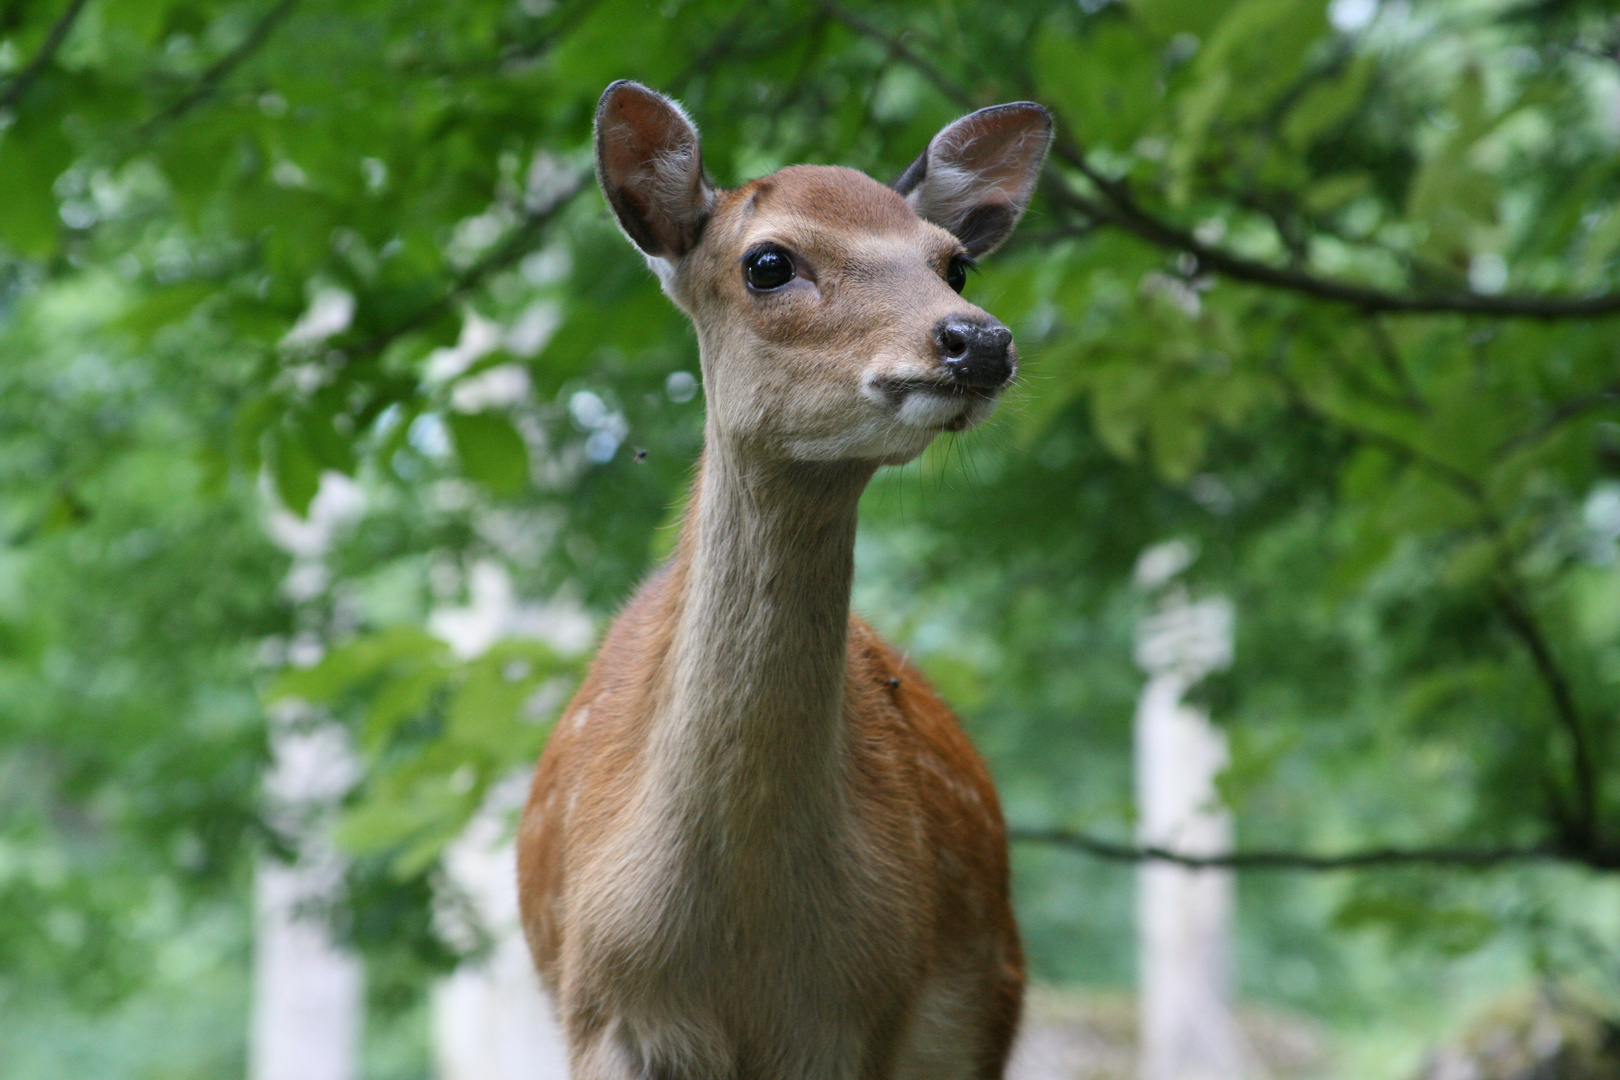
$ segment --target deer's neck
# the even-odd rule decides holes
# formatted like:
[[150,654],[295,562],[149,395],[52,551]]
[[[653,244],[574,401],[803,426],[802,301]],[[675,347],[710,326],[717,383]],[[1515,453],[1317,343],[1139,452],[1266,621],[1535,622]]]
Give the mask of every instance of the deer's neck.
[[677,822],[730,832],[726,819],[752,833],[768,822],[822,811],[839,796],[846,644],[858,498],[873,470],[869,466],[755,461],[711,430],[673,568],[673,633],[664,668],[664,701],[651,737],[651,778],[661,805]]

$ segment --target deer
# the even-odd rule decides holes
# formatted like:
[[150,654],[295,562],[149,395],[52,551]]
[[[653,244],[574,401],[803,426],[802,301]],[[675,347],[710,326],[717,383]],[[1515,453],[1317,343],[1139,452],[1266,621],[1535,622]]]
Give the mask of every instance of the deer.
[[565,1038],[574,1080],[978,1080],[1002,1076],[1020,1016],[1026,974],[1010,894],[1006,828],[989,773],[955,717],[920,672],[850,610],[858,500],[879,467],[912,461],[942,432],[961,432],[984,420],[1019,368],[1010,330],[961,295],[967,268],[1006,239],[1028,204],[1053,134],[1049,112],[1029,101],[983,108],[942,128],[892,186],[847,167],[797,164],[727,191],[706,177],[697,129],[677,102],[633,81],[608,86],[595,113],[595,172],[613,218],[696,329],[705,406],[704,445],[672,557],[649,577],[613,622],[539,759],[518,830],[518,881],[523,932]]

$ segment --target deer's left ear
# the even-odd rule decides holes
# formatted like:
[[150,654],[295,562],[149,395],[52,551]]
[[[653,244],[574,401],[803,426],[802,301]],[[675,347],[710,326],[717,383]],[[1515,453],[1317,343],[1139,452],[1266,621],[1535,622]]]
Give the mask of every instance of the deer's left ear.
[[1052,137],[1052,119],[1046,108],[1028,101],[983,108],[944,127],[893,185],[919,216],[950,231],[976,256],[994,249],[1007,237],[1028,204]]

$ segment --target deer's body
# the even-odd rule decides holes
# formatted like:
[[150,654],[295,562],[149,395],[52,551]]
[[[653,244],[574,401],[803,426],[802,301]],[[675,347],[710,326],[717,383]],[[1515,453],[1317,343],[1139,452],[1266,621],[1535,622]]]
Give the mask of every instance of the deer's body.
[[[619,616],[541,759],[518,841],[524,928],[568,1038],[575,1080],[967,1080],[1000,1076],[1017,1021],[1024,978],[1009,897],[1005,830],[987,772],[951,715],[921,677],[849,612],[857,499],[878,464],[914,457],[939,429],[956,430],[981,416],[1014,367],[1005,331],[941,286],[945,262],[971,251],[894,192],[850,170],[798,166],[729,193],[703,188],[694,132],[670,103],[632,84],[614,84],[599,114],[599,173],[620,220],[698,327],[709,406],[705,455],[675,557]],[[793,275],[768,254],[787,251]],[[695,230],[682,214],[701,202]]]

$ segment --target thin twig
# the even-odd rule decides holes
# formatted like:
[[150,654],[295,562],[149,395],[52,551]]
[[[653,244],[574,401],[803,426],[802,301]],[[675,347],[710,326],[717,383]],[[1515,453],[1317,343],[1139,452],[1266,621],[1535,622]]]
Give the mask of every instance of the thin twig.
[[1387,373],[1400,388],[1401,396],[1414,411],[1427,414],[1430,409],[1402,360],[1398,349],[1382,319],[1374,317],[1368,319],[1366,324],[1375,346],[1374,352]]
[[1218,855],[1194,855],[1155,846],[1117,843],[1066,830],[1050,829],[1011,829],[1009,834],[1012,841],[1060,846],[1109,861],[1134,863],[1163,862],[1190,868],[1320,871],[1403,866],[1441,866],[1483,868],[1512,863],[1535,862],[1568,862],[1610,871],[1620,869],[1620,851],[1594,848],[1572,848],[1553,844],[1489,848],[1378,848],[1335,855],[1324,855],[1282,850],[1234,852]]
[[0,114],[11,113],[52,61],[86,4],[88,0],[71,0],[53,26],[33,59],[0,92]]
[[265,45],[278,25],[297,5],[300,0],[281,0],[269,9],[239,43],[207,69],[188,92],[142,124],[137,133],[137,139],[144,141],[157,129],[173,123],[197,106],[215,95],[227,77],[244,62]]
[[1285,372],[1273,369],[1272,375],[1287,395],[1290,404],[1299,412],[1318,422],[1339,428],[1356,439],[1382,447],[1401,460],[1420,467],[1460,492],[1480,508],[1483,523],[1493,532],[1500,532],[1500,523],[1490,502],[1488,493],[1481,481],[1461,468],[1429,452],[1382,431],[1357,425],[1313,403],[1302,387]]
[[820,0],[820,7],[828,15],[861,35],[883,44],[893,56],[905,61],[931,82],[943,95],[959,107],[970,109],[978,107],[971,94],[959,86],[925,58],[910,48],[901,36],[888,34],[868,21],[831,0]]
[[1589,412],[1608,406],[1620,406],[1620,380],[1592,393],[1565,401],[1554,407],[1548,416],[1533,428],[1505,440],[1498,448],[1494,456],[1499,458],[1539,442],[1551,434],[1564,424]]
[[469,267],[457,275],[445,292],[390,328],[358,343],[349,350],[353,357],[377,354],[398,338],[422,326],[447,310],[457,301],[478,287],[491,275],[515,263],[532,249],[536,235],[582,190],[587,173],[582,172],[542,207],[527,213],[514,227],[507,237]]
[[1496,597],[1498,606],[1509,626],[1525,645],[1553,703],[1554,711],[1570,742],[1576,801],[1575,841],[1588,845],[1596,840],[1598,819],[1596,773],[1585,727],[1568,679],[1558,664],[1543,632],[1525,604],[1515,593],[1500,589]]

